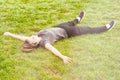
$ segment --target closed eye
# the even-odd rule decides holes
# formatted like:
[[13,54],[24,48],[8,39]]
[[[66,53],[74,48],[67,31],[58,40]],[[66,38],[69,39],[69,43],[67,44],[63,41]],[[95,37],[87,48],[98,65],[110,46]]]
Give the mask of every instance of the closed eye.
[[32,43],[32,44],[36,45],[38,43],[36,42]]

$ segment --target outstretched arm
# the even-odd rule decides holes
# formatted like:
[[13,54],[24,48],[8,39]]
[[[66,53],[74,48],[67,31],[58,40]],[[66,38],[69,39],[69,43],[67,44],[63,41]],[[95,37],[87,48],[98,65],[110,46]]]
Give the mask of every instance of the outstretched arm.
[[9,32],[5,32],[4,34],[5,36],[9,36],[20,40],[23,41],[24,41],[29,37],[19,35],[13,34]]
[[51,44],[47,43],[45,44],[45,48],[52,52],[53,54],[57,56],[61,59],[62,59],[65,64],[71,63],[72,62],[71,58],[68,57],[63,55],[55,48],[51,45]]

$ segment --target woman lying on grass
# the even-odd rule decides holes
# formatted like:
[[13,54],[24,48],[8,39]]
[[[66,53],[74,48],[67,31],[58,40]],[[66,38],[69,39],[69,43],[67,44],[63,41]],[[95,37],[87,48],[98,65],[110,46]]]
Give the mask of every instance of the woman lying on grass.
[[79,16],[75,19],[73,21],[67,22],[57,25],[57,27],[45,30],[42,30],[36,34],[29,37],[28,36],[24,36],[13,34],[9,32],[5,32],[4,35],[6,36],[10,36],[14,38],[16,38],[24,42],[25,43],[22,49],[22,51],[27,52],[29,52],[35,49],[35,48],[39,48],[40,46],[45,48],[52,52],[53,54],[57,56],[61,59],[62,59],[65,64],[70,63],[71,63],[71,58],[68,57],[63,55],[54,47],[53,46],[54,42],[58,41],[59,40],[72,37],[77,36],[79,36],[85,34],[95,34],[104,32],[109,31],[113,28],[114,22],[115,21],[112,21],[108,24],[104,26],[96,28],[84,27],[76,27],[75,25],[81,21],[84,15],[84,12],[81,12]]

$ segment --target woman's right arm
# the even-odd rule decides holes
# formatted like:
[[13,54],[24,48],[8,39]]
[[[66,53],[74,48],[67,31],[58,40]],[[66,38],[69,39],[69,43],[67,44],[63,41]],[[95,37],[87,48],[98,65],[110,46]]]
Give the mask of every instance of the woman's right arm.
[[46,43],[45,46],[45,48],[52,52],[53,54],[57,56],[61,59],[62,59],[65,64],[71,63],[72,62],[71,58],[68,57],[63,55],[54,47],[50,44],[48,43]]
[[23,41],[27,41],[25,40],[29,37],[19,35],[13,34],[9,32],[5,32],[4,34],[5,36],[9,36],[20,40]]

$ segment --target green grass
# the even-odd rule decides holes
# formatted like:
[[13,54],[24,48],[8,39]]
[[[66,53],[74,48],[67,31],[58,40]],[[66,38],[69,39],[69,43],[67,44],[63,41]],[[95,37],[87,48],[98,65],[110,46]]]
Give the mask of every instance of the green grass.
[[[120,5],[119,7],[120,1],[118,0],[0,0],[0,80],[120,80],[120,25]],[[79,12],[83,10],[87,13],[83,20],[79,25],[82,26],[88,26],[95,27],[102,26],[109,22],[111,20],[115,20],[116,24],[114,28],[109,32],[97,35],[85,35],[78,37],[67,39],[61,41],[56,43],[54,46],[61,52],[65,55],[66,55],[72,58],[73,62],[72,63],[68,65],[64,65],[62,61],[58,58],[56,57],[50,52],[45,49],[41,48],[34,51],[30,53],[24,53],[20,50],[23,44],[23,43],[15,39],[8,37],[3,36],[3,33],[7,31],[12,32],[18,34],[31,35],[35,33],[37,31],[50,28],[60,23],[74,19],[79,13]]]

